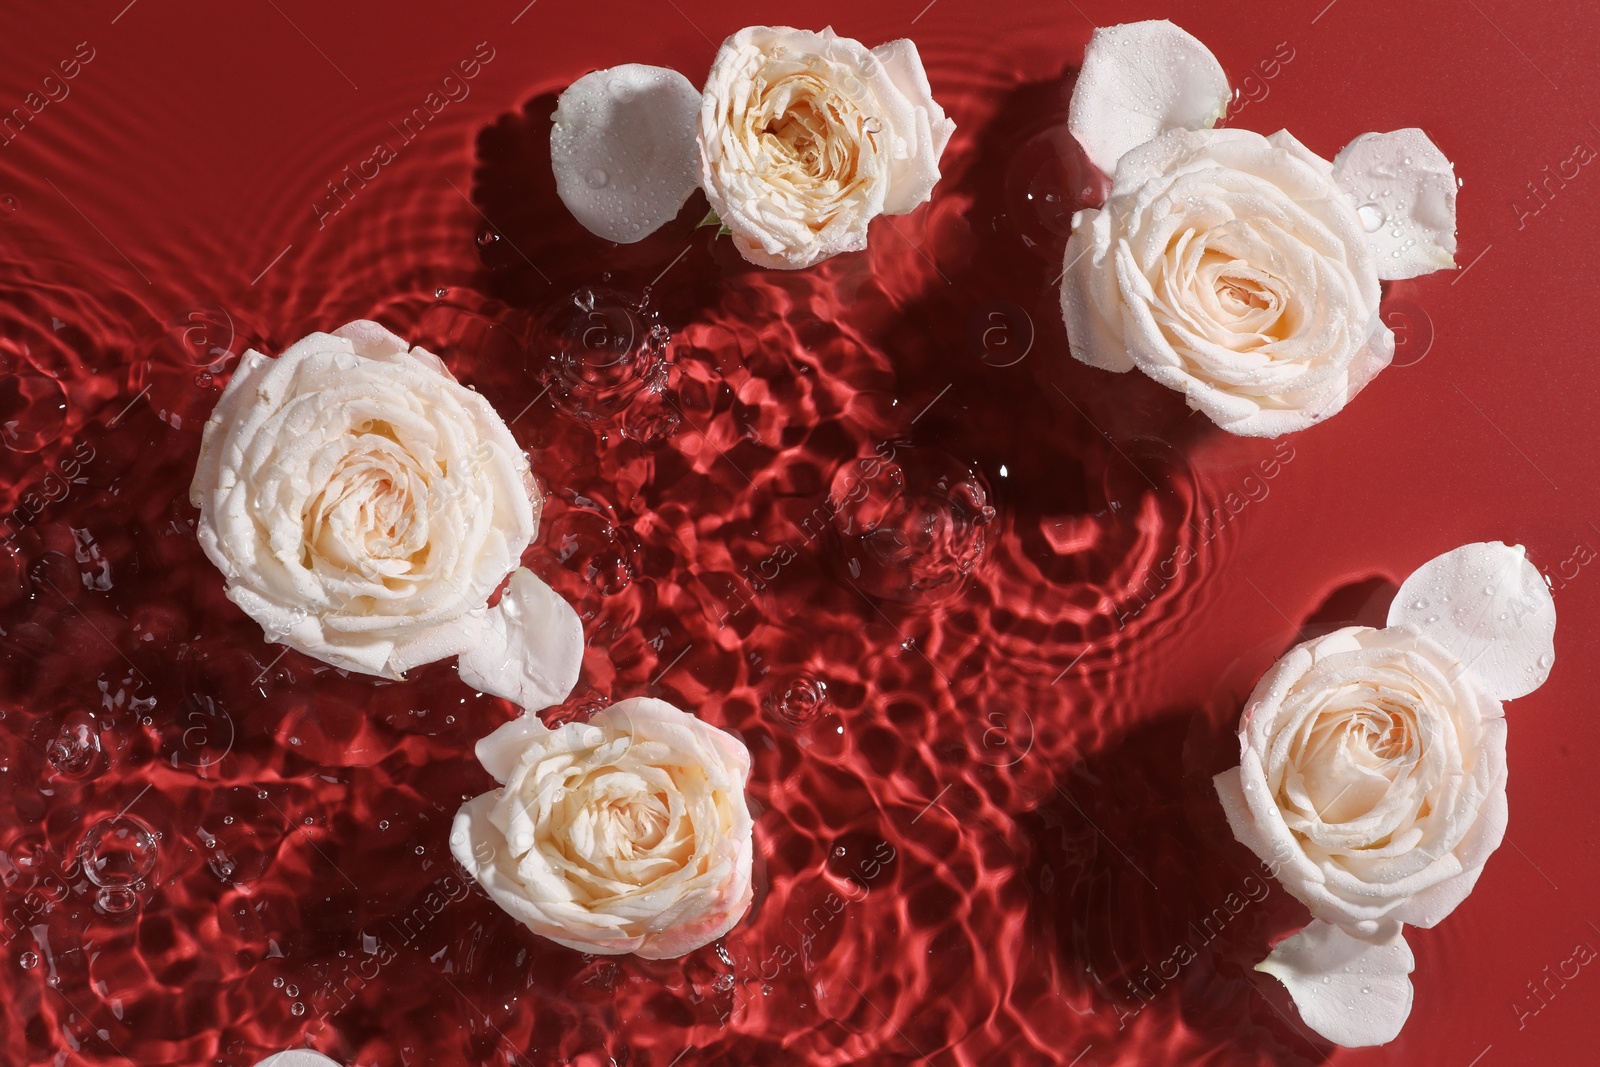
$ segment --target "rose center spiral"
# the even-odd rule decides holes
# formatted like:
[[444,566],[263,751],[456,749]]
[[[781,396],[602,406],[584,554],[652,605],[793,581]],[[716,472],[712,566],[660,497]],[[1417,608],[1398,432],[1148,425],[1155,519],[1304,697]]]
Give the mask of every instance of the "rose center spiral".
[[307,504],[303,518],[305,532],[303,561],[309,568],[315,556],[327,565],[390,578],[423,564],[427,553],[427,508],[428,480],[415,458],[401,444],[392,427],[378,419],[360,425],[319,491]]
[[860,139],[849,134],[856,128],[865,139],[872,136],[867,124],[851,101],[827,86],[816,72],[809,71],[779,81],[767,91],[756,126],[764,152],[781,166],[792,167],[809,182],[839,187],[854,181],[858,170],[861,150]]

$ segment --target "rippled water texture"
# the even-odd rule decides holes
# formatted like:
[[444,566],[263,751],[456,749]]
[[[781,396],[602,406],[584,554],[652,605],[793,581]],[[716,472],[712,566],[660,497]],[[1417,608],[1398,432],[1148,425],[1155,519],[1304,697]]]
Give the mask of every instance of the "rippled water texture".
[[[1299,630],[1381,619],[1398,570],[1382,561],[1265,599],[1233,572],[1231,609],[1207,614],[1242,535],[1282,485],[1314,475],[1303,443],[1229,440],[1141,375],[1109,376],[1069,361],[1054,290],[1072,211],[1104,194],[1061,125],[1088,24],[1071,11],[1038,14],[1008,31],[1016,47],[971,48],[982,20],[928,19],[913,28],[956,132],[933,203],[873,226],[871,250],[795,274],[751,269],[708,227],[699,193],[667,228],[635,246],[606,245],[561,209],[549,170],[548,122],[559,87],[592,66],[664,55],[641,43],[529,60],[541,6],[497,12],[402,78],[337,50],[321,59],[271,10],[254,26],[299,126],[271,152],[206,160],[198,81],[113,93],[109,57],[83,66],[80,97],[51,105],[0,158],[0,716],[0,1061],[17,1064],[250,1064],[267,1053],[307,1043],[348,1064],[767,1064],[1314,1063],[1328,1055],[1249,965],[1304,916],[1231,839],[1211,792],[1244,692]],[[677,962],[587,957],[530,936],[462,877],[445,844],[456,806],[489,787],[471,744],[514,713],[435,665],[402,685],[349,676],[264,641],[199,552],[186,491],[203,421],[246,347],[270,350],[357,317],[371,317],[441,356],[506,416],[551,499],[526,562],[579,608],[589,646],[580,688],[549,721],[579,717],[625,695],[659,695],[741,735],[754,755],[758,893],[749,917],[722,941]],[[184,227],[175,188],[219,189],[258,166],[278,175],[210,226]],[[404,124],[454,59],[483,62],[472,96]],[[103,141],[132,153],[121,176],[78,173],[76,147]],[[711,49],[667,8],[676,58],[698,80]],[[141,4],[93,31],[101,56],[112,57],[124,25],[159,16]],[[134,145],[148,107],[196,142]],[[247,40],[195,56],[197,76],[252,59]],[[322,38],[310,9],[291,12],[310,40]]]

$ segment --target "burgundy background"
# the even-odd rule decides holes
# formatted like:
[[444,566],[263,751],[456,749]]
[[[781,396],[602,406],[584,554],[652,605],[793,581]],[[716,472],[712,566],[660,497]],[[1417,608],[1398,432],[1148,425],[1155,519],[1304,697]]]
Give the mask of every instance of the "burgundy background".
[[[933,87],[962,129],[952,151],[969,174],[1010,165],[971,139],[987,114],[969,94],[969,69],[1004,70],[1012,81],[1057,82],[1078,63],[1092,25],[1169,16],[1210,45],[1238,87],[1287,41],[1294,55],[1231,123],[1265,132],[1284,126],[1326,157],[1360,132],[1420,125],[1457,165],[1461,270],[1394,285],[1386,308],[1402,337],[1398,362],[1333,421],[1291,438],[1296,457],[1228,530],[1177,626],[1151,634],[1136,677],[1105,676],[1119,706],[1100,741],[1131,746],[1117,766],[1142,784],[1101,777],[1105,795],[1083,802],[1118,846],[1156,871],[1190,847],[1184,826],[1128,815],[1185,745],[1184,729],[1143,730],[1166,710],[1214,705],[1223,673],[1247,686],[1338,587],[1372,578],[1396,582],[1433,555],[1470,540],[1520,541],[1547,575],[1600,541],[1594,413],[1600,402],[1594,315],[1600,216],[1592,166],[1531,192],[1581,145],[1600,149],[1600,24],[1587,4],[1460,0],[1197,4],[945,0],[873,3],[566,2],[319,4],[297,0],[212,6],[98,0],[0,15],[0,110],[12,107],[84,39],[97,54],[0,159],[0,262],[8,331],[58,315],[107,353],[72,393],[73,410],[104,426],[131,402],[112,480],[95,483],[102,541],[116,509],[179,520],[202,403],[165,382],[121,373],[196,308],[228,308],[244,345],[279,346],[316,327],[318,307],[384,309],[382,258],[411,241],[451,242],[453,260],[390,285],[467,285],[476,217],[448,186],[419,187],[407,174],[438,165],[466,195],[478,130],[587,70],[628,61],[676,66],[698,81],[722,37],[748,22],[828,24],[869,44],[911,34],[928,58]],[[1584,567],[1558,587],[1557,665],[1545,688],[1511,704],[1511,832],[1471,897],[1439,929],[1408,933],[1417,957],[1415,1012],[1400,1039],[1384,1049],[1333,1052],[1336,1064],[1536,1064],[1590,1060],[1600,976],[1587,967],[1536,1015],[1520,1019],[1514,1005],[1581,941],[1599,947],[1600,732],[1591,708],[1600,677],[1592,647],[1600,614],[1600,568]],[[993,1062],[1317,1062],[1324,1055],[1266,1009],[1286,1003],[1264,987],[1240,1017],[1237,1041],[1122,1036],[1114,1024],[1028,1046],[991,1018]],[[496,50],[471,91],[320,235],[311,203],[483,40]],[[54,1030],[82,1019],[55,1006],[9,945],[0,973],[13,1029],[1,1040],[7,1062],[117,1062],[109,1045],[137,1045],[140,1023],[75,1049]],[[22,644],[8,613],[7,728],[52,709],[42,703],[99,700],[69,641]],[[254,1018],[242,1042],[209,1052],[173,1017],[137,1062],[252,1062],[251,1035],[294,1043],[304,1025],[286,1015],[256,1018],[274,992],[250,984],[194,1024]],[[1060,381],[1148,398],[1148,389],[1073,369],[1038,291],[1015,297],[1041,320],[1025,376],[943,397],[954,421],[977,399]],[[918,1044],[937,1062],[969,1062],[970,1051],[922,1044],[912,1004],[887,1027],[863,1008],[841,1032],[867,1033],[835,1062],[916,1062]],[[914,412],[951,380],[940,361],[974,363],[962,337],[946,333],[917,342],[891,388]],[[28,725],[8,752],[6,841],[30,831],[38,735]],[[464,754],[507,713],[489,701],[462,702],[481,728],[432,735],[427,759],[457,758],[448,788],[484,788]],[[883,927],[860,956],[880,979],[938,969],[939,942],[900,943]],[[162,587],[147,562],[141,588],[74,594],[100,628],[116,628]],[[213,589],[178,608],[188,625],[250,641],[251,630]],[[136,744],[74,810],[121,809],[140,779]],[[1135,941],[1165,897],[1116,893],[1095,923],[1125,923]],[[636,1044],[631,1063],[667,1064],[684,1041],[651,1046],[644,1015],[624,1015],[608,1024]],[[333,898],[340,876],[302,848],[306,869],[275,875],[307,898]],[[1236,965],[1190,982],[1168,1026],[1205,1013],[1207,981],[1236,988],[1250,976]],[[964,963],[937,979],[929,997],[956,1003],[997,979]],[[430,1062],[428,1051],[387,1046],[379,1009],[358,1062]],[[416,1034],[468,1027],[473,1011],[442,991]],[[41,518],[32,533],[69,552],[77,497]],[[618,697],[667,667],[674,647],[617,668]],[[673,693],[690,702],[720,677],[691,656]],[[321,844],[344,870],[366,827],[344,823]],[[472,897],[495,952],[528,945]],[[892,888],[917,925],[919,887],[908,859]],[[286,700],[316,691],[308,662],[291,656]],[[170,952],[161,936],[123,934],[105,951]],[[1233,954],[1241,961],[1292,924],[1278,915]],[[934,823],[897,796],[894,819],[911,836]],[[965,265],[934,233],[921,251],[951,273]],[[586,270],[582,241],[550,269],[559,282]],[[29,455],[7,455],[4,475],[14,487],[37,471]],[[1044,1034],[1050,991],[1037,989],[1022,1016]],[[670,261],[677,243],[646,248],[645,279]],[[193,911],[181,911],[174,937],[210,938]],[[1038,798],[1024,789],[988,802],[1025,814]],[[766,1018],[774,1036],[806,1005],[777,1004]],[[150,981],[181,995],[187,971],[155,971]],[[69,840],[71,816],[48,806],[52,839]],[[1038,419],[1033,450],[1049,456],[1056,427]],[[591,685],[597,668],[613,641],[591,630]],[[1248,858],[1229,854],[1223,889],[1248,870]],[[717,1027],[701,1018],[689,1043],[712,1045]],[[555,984],[587,982],[570,954]],[[1074,1011],[1111,1009],[1074,986]],[[255,637],[245,675],[273,657]],[[176,546],[171,566],[193,569],[195,551]],[[360,686],[334,682],[335,700],[359,700]],[[975,906],[1020,907],[1009,889]],[[437,855],[442,825],[416,831]],[[668,574],[677,561],[653,556],[643,569]],[[1047,257],[1017,272],[1048,280]],[[777,1038],[749,1056],[777,1062]],[[408,862],[400,847],[381,860],[385,869]],[[992,486],[1000,450],[981,458]],[[50,679],[28,673],[30,661],[50,662]],[[550,560],[548,532],[529,559]],[[981,299],[950,297],[966,315]],[[897,241],[878,224],[874,246]],[[561,472],[535,464],[547,485]],[[345,742],[370,728],[345,724]]]

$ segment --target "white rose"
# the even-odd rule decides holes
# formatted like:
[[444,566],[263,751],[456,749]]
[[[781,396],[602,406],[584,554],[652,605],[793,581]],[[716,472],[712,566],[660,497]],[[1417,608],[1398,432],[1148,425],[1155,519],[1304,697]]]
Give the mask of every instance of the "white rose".
[[1304,428],[1336,413],[1393,358],[1393,334],[1378,318],[1380,283],[1355,207],[1332,182],[1332,164],[1315,156],[1284,131],[1267,138],[1246,130],[1172,130],[1126,154],[1120,160],[1106,206],[1078,212],[1067,248],[1061,301],[1073,353],[1081,361],[1116,372],[1137,368],[1184,396],[1225,430],[1251,436],[1274,436]]
[[803,268],[842,252],[865,249],[869,222],[879,214],[904,215],[929,199],[940,174],[937,163],[955,127],[935,101],[914,43],[901,39],[869,50],[853,39],[783,27],[749,27],[727,38],[716,56],[705,87],[699,127],[703,188],[744,257],[761,266]]
[[928,199],[940,176],[939,161],[955,127],[935,100],[915,44],[903,38],[869,50],[859,42],[833,33],[761,26],[745,28],[723,42],[701,95],[674,70],[630,64],[591,73],[573,83],[561,96],[552,127],[552,163],[561,200],[592,233],[619,242],[638,241],[672,219],[698,184],[745,258],[764,267],[803,268],[842,252],[864,249],[870,220],[881,214],[907,214]]
[[1282,130],[1268,138],[1249,131],[1208,129],[1226,108],[1227,78],[1204,45],[1168,22],[1145,22],[1096,31],[1072,98],[1069,125],[1091,158],[1114,179],[1104,207],[1079,211],[1066,249],[1060,301],[1074,357],[1110,371],[1143,370],[1234,434],[1271,437],[1306,428],[1336,413],[1393,359],[1394,337],[1379,318],[1380,280],[1412,277],[1453,265],[1456,185],[1449,160],[1417,129],[1361,136],[1329,163]]
[[457,383],[439,359],[371,322],[357,321],[330,334],[312,333],[275,359],[247,351],[206,426],[190,494],[200,513],[197,539],[226,580],[226,593],[275,640],[341,668],[391,678],[436,659],[467,653],[481,687],[507,697],[532,698],[539,687],[559,701],[574,684],[582,652],[581,626],[571,608],[527,571],[519,571],[495,612],[485,606],[536,534],[540,503],[526,458],[500,417],[483,397]]
[[1228,808],[1235,834],[1269,864],[1285,887],[1323,921],[1373,931],[1383,918],[1432,927],[1467,896],[1506,824],[1506,725],[1501,704],[1439,644],[1405,625],[1380,629],[1349,627],[1299,645],[1277,662],[1253,691],[1240,722],[1242,809]]
[[531,715],[512,721],[478,743],[476,755],[502,787],[466,803],[456,817],[450,839],[453,854],[497,904],[536,933],[573,949],[596,954],[633,953],[651,959],[679,957],[726,934],[741,919],[752,900],[753,827],[744,792],[750,769],[749,753],[738,739],[658,699],[636,698],[617,703],[589,719],[550,730]]
[[1553,604],[1540,576],[1518,550],[1496,543],[1465,546],[1426,565],[1400,588],[1386,628],[1350,627],[1300,644],[1279,660],[1254,689],[1240,721],[1241,764],[1215,780],[1234,835],[1262,859],[1288,891],[1306,904],[1315,922],[1279,946],[1261,967],[1288,985],[1306,1021],[1326,1037],[1350,1046],[1392,1040],[1410,1010],[1412,956],[1401,935],[1401,923],[1431,928],[1469,894],[1507,826],[1506,724],[1500,699],[1523,694],[1542,682],[1552,663]]

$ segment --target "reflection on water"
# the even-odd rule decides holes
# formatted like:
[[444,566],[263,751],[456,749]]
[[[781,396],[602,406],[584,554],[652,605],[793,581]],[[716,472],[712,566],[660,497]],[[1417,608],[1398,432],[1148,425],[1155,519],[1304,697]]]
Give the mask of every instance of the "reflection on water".
[[[875,224],[871,249],[795,275],[754,270],[700,221],[703,199],[640,244],[611,248],[577,227],[556,201],[548,157],[549,92],[473,131],[463,107],[439,116],[472,151],[404,153],[360,191],[366,226],[351,212],[244,271],[231,297],[208,291],[212,243],[177,250],[147,288],[5,262],[0,305],[0,630],[0,799],[16,816],[0,832],[4,1059],[42,1063],[66,1045],[82,1063],[241,1063],[307,1041],[343,1062],[654,1064],[684,1063],[1041,1063],[1097,1048],[1097,1062],[1197,1061],[1229,1045],[1264,1063],[1320,1059],[1243,983],[1283,900],[1255,895],[1189,755],[1226,742],[1226,715],[1149,707],[1142,680],[1206,586],[1236,517],[1288,458],[1259,442],[1226,441],[1143,376],[1112,377],[1068,360],[1052,282],[1074,208],[1104,194],[1061,126],[1066,82],[1026,83],[953,43],[923,47],[959,127],[933,204]],[[471,745],[512,713],[436,664],[400,685],[353,677],[263,641],[197,550],[186,492],[200,427],[245,348],[268,350],[366,316],[437,352],[511,422],[549,499],[528,563],[579,608],[590,645],[582,683],[555,722],[627,695],[659,694],[741,735],[752,750],[759,859],[757,904],[727,939],[682,961],[588,958],[531,937],[459,875],[444,843],[457,804],[487,787]]]

